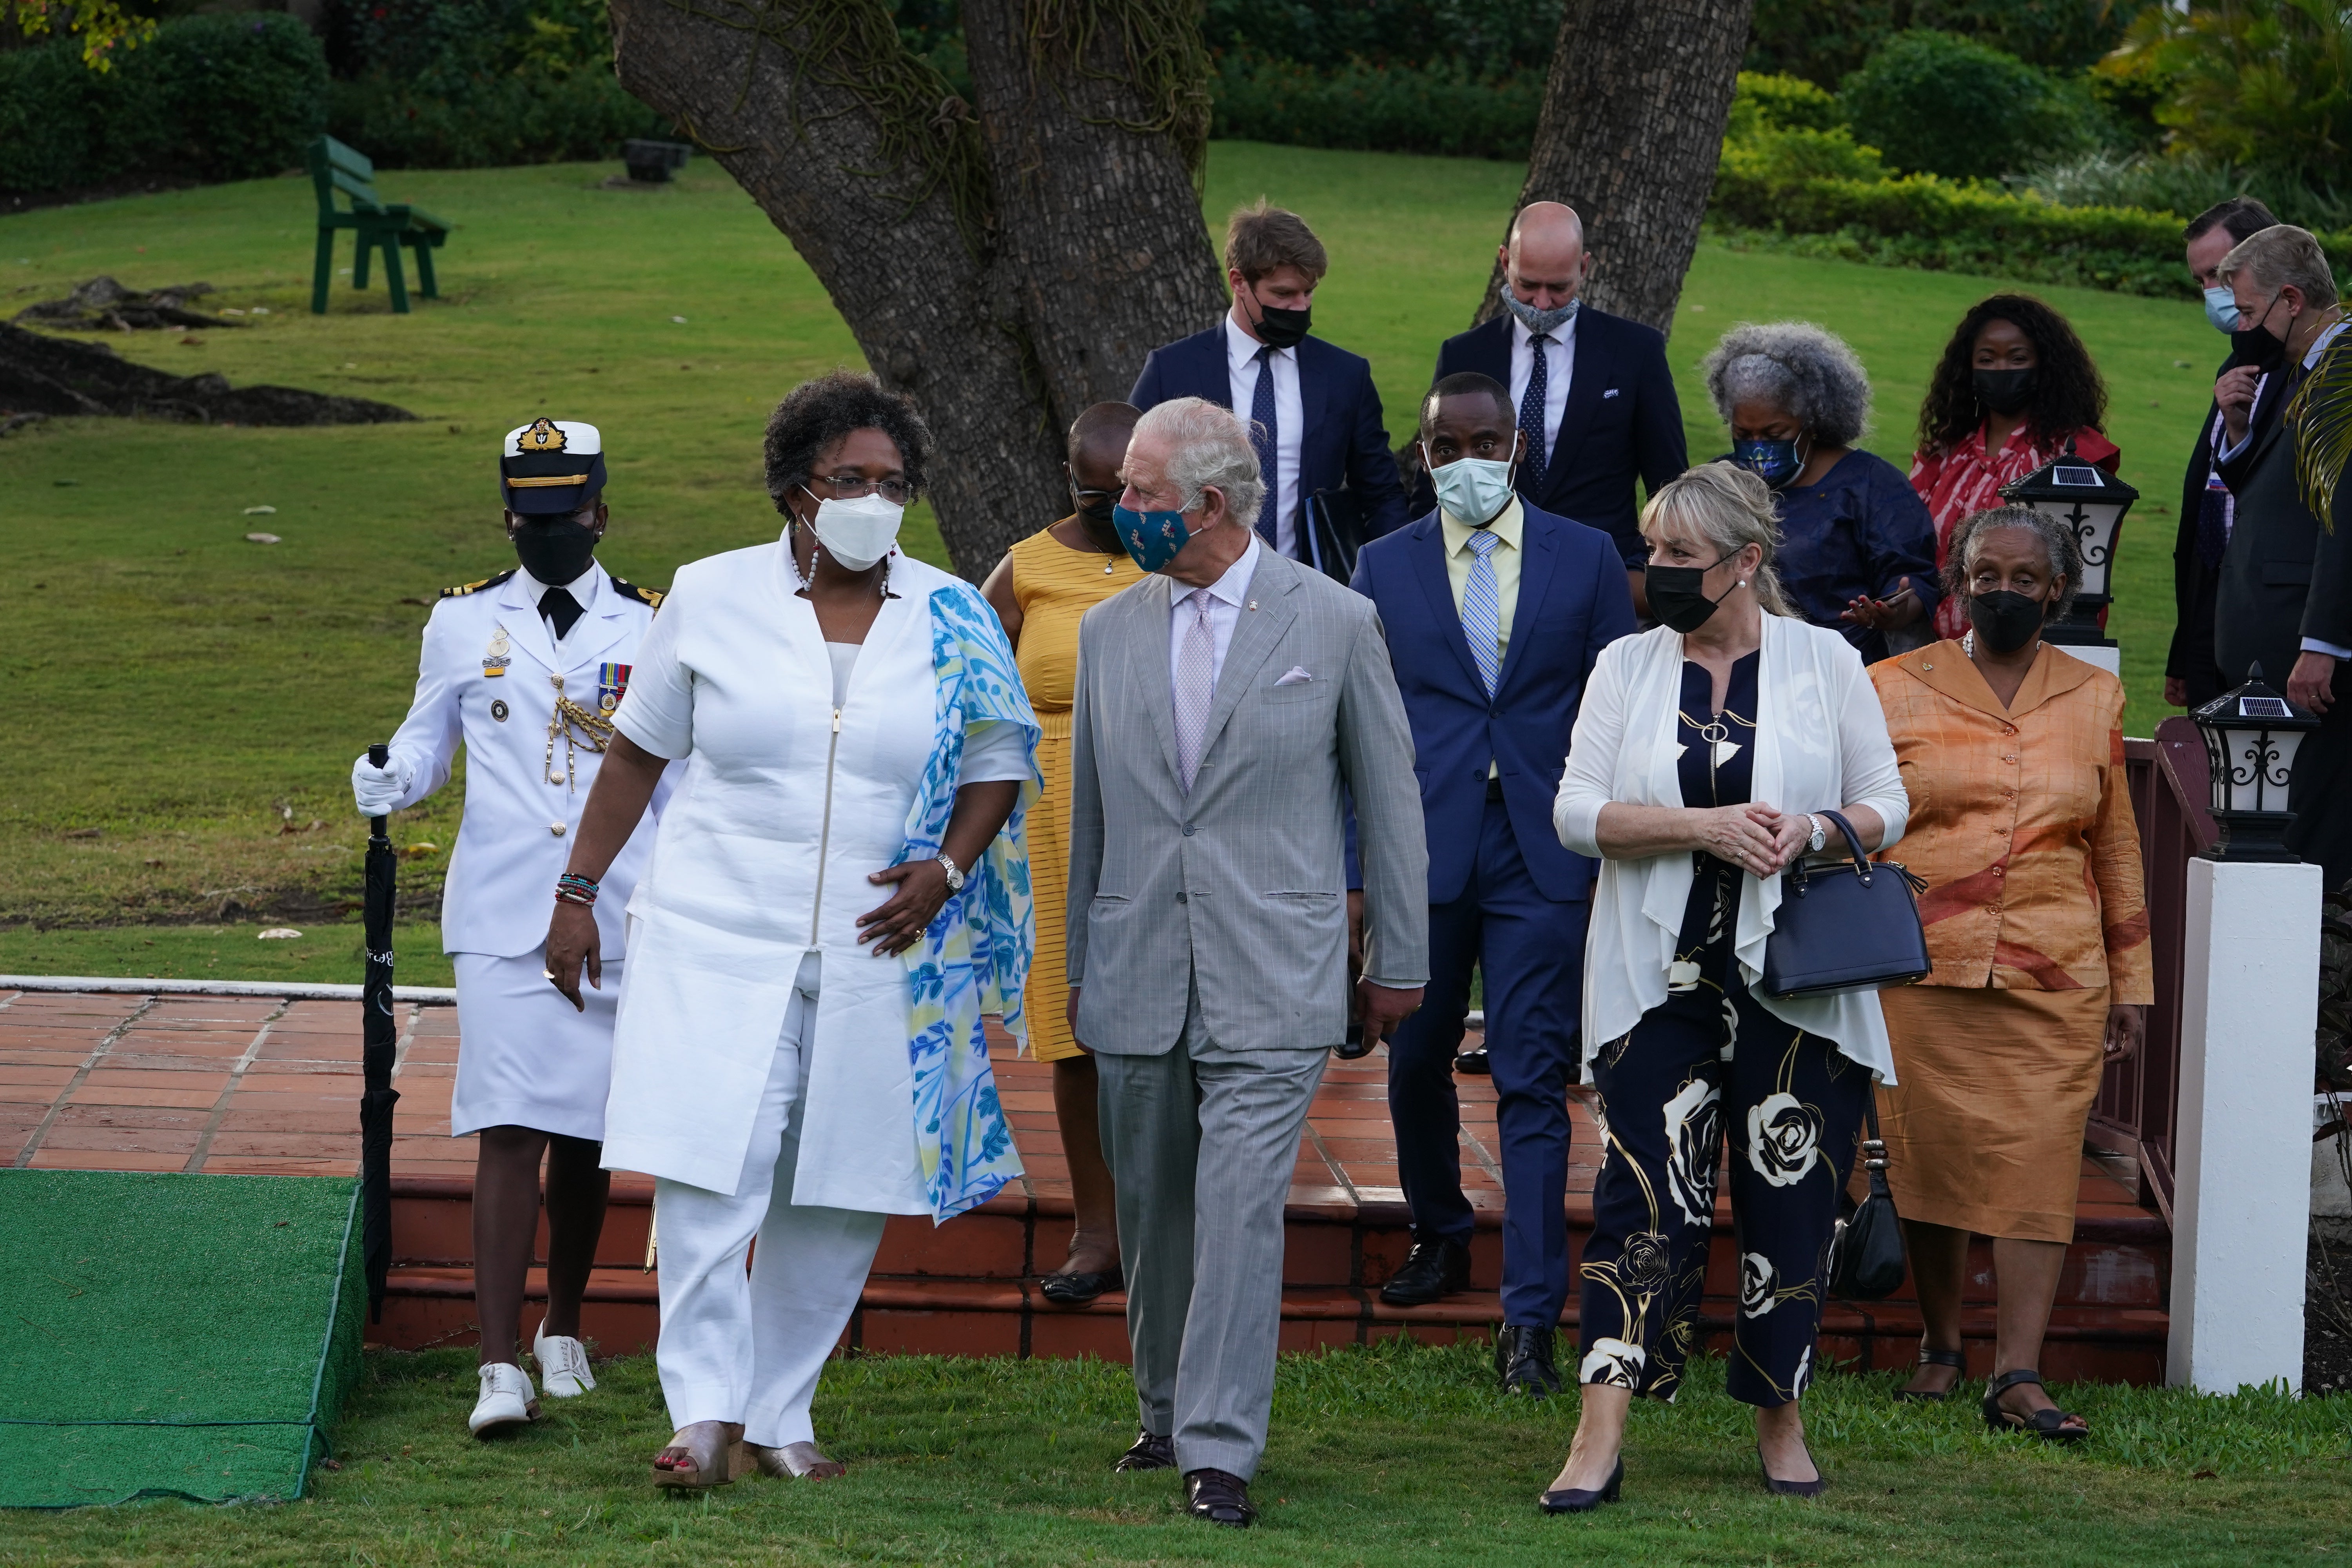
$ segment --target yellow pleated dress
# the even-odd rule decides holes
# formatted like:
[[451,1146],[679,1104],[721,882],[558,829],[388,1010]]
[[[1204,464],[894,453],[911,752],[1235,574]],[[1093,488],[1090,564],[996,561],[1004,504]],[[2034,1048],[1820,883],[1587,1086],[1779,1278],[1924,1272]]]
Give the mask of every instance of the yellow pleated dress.
[[1043,732],[1037,756],[1045,791],[1029,814],[1027,834],[1036,944],[1024,998],[1032,1056],[1043,1061],[1067,1059],[1085,1053],[1068,1030],[1066,953],[1072,716],[1080,620],[1090,607],[1139,581],[1141,574],[1129,557],[1071,549],[1043,530],[1011,547],[1013,596],[1023,617],[1016,652],[1018,668]]

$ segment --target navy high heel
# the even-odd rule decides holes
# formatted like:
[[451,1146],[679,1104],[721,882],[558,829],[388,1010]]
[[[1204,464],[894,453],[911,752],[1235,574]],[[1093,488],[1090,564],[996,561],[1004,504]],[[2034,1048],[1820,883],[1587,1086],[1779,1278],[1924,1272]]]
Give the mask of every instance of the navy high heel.
[[1618,1502],[1624,1473],[1623,1460],[1621,1454],[1605,1485],[1598,1490],[1570,1489],[1545,1491],[1539,1498],[1539,1509],[1546,1514],[1562,1514],[1591,1511],[1602,1504]]

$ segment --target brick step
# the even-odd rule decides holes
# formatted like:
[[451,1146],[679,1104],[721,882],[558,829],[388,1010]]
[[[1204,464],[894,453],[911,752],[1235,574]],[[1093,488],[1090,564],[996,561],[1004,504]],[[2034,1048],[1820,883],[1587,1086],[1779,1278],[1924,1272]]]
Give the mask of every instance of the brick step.
[[[1124,1296],[1110,1293],[1086,1308],[1062,1308],[1045,1300],[1034,1279],[920,1278],[878,1274],[871,1278],[841,1344],[849,1352],[1128,1358]],[[1486,1339],[1500,1317],[1499,1300],[1493,1291],[1473,1290],[1423,1309],[1387,1308],[1370,1289],[1292,1286],[1284,1291],[1281,1349],[1302,1352],[1404,1334],[1429,1342]],[[2155,1383],[2162,1378],[2168,1324],[2162,1310],[2063,1304],[2053,1312],[2042,1370],[2053,1380]],[[470,1269],[408,1265],[392,1270],[383,1320],[367,1330],[370,1341],[404,1350],[477,1341]],[[1911,1365],[1921,1326],[1915,1304],[1893,1299],[1876,1303],[1831,1302],[1822,1328],[1823,1358],[1867,1370]],[[583,1313],[583,1332],[606,1354],[652,1349],[659,1330],[656,1276],[628,1267],[593,1271]],[[1990,1373],[1996,1315],[1987,1304],[1964,1310],[1963,1331],[1973,1377]],[[1711,1292],[1701,1315],[1707,1346],[1719,1353],[1729,1350],[1736,1300]],[[533,1269],[525,1289],[528,1302],[545,1300],[544,1271]],[[1578,1315],[1573,1301],[1561,1325],[1563,1341],[1573,1343]],[[525,1332],[536,1324],[526,1307]]]

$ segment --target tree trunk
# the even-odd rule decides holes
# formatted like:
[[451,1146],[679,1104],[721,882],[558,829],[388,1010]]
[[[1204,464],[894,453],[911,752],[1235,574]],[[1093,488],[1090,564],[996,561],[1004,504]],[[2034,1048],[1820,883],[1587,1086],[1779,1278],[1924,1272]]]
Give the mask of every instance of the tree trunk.
[[[1568,0],[1518,207],[1540,199],[1567,203],[1581,216],[1594,269],[1583,294],[1595,307],[1668,331],[1711,190],[1739,65],[1748,42],[1753,0]],[[1496,314],[1503,272],[1498,261],[1473,322]]]
[[1015,541],[1067,510],[1059,468],[1067,421],[1089,402],[1123,397],[1151,348],[1204,327],[1217,310],[1217,276],[1192,179],[1207,125],[1206,68],[1192,10],[1179,0],[966,0],[963,17],[979,112],[901,46],[890,6],[875,0],[612,0],[616,69],[625,89],[678,123],[743,185],[816,273],[879,378],[911,396],[937,437],[929,495],[956,568],[977,578]]

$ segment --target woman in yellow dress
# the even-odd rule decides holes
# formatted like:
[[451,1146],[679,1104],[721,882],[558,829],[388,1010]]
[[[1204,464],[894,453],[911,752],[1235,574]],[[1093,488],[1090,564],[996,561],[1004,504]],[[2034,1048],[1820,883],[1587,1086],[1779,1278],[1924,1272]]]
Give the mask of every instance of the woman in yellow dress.
[[1108,1290],[1123,1289],[1113,1179],[1099,1147],[1097,1064],[1069,1031],[1065,962],[1071,721],[1080,621],[1089,608],[1139,580],[1141,574],[1118,542],[1110,517],[1122,486],[1118,475],[1139,410],[1124,403],[1104,403],[1085,409],[1070,428],[1066,472],[1075,512],[1013,545],[982,586],[1016,651],[1019,671],[1043,731],[1037,752],[1045,794],[1030,810],[1028,834],[1036,938],[1024,1001],[1033,1055],[1052,1064],[1055,1106],[1070,1178],[1075,1223],[1066,1261],[1040,1285],[1047,1299],[1062,1305],[1085,1305]]

